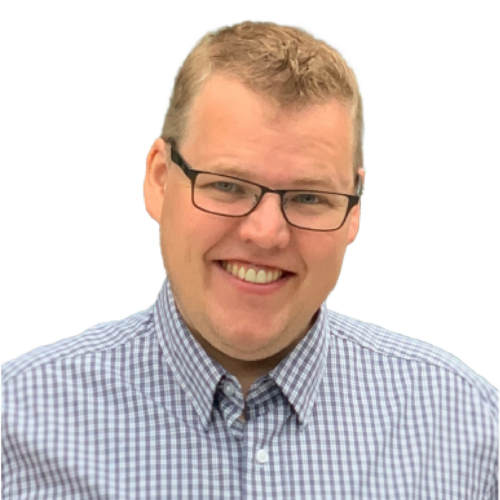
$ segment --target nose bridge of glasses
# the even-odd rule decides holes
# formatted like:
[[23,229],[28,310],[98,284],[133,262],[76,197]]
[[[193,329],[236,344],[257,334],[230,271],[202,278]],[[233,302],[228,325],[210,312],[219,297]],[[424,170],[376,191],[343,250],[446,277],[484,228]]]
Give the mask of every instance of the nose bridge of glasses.
[[[273,206],[273,201],[274,199],[274,210],[278,210],[285,223],[288,222],[284,212],[284,205],[283,203],[285,191],[283,190],[276,190],[269,188],[265,186],[260,186],[261,190],[260,195],[255,204],[251,212],[254,212],[258,210],[262,210],[262,204],[265,208],[265,212],[270,209],[266,206],[269,205]],[[272,196],[265,196],[270,195]]]
[[[279,204],[282,205],[283,201],[283,196],[286,191],[282,190],[277,190],[264,186],[260,186],[260,195],[257,202],[257,205],[260,204],[266,195],[274,195],[278,197]],[[275,200],[275,197],[271,197],[274,198]]]

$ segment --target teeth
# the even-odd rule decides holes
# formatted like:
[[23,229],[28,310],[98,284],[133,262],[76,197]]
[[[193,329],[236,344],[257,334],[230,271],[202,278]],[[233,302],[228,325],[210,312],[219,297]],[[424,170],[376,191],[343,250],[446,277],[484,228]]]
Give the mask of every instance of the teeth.
[[256,281],[256,273],[254,269],[251,268],[247,270],[244,280],[250,282],[255,283]]
[[276,269],[275,271],[270,270],[267,271],[263,269],[257,270],[251,267],[248,269],[235,263],[231,263],[227,261],[222,261],[222,266],[224,270],[236,277],[247,282],[265,284],[278,280],[282,275],[284,271]]
[[266,272],[263,270],[259,270],[256,276],[256,283],[266,283]]

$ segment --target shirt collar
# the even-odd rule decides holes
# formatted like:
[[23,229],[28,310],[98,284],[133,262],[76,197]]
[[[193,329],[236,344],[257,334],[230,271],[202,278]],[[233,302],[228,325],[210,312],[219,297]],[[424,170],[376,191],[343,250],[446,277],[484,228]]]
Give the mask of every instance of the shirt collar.
[[[156,331],[162,351],[178,383],[183,389],[201,420],[206,431],[210,423],[215,391],[222,377],[228,373],[221,365],[209,356],[188,329],[176,306],[169,281],[166,279],[154,307],[154,319]],[[325,303],[323,304],[313,326],[291,353],[290,353],[268,374],[280,388],[297,414],[300,424],[305,425],[314,405],[318,388],[323,377],[328,352],[329,340],[327,333],[327,315]]]
[[329,341],[326,303],[323,303],[314,323],[308,332],[292,351],[269,374],[280,388],[296,412],[301,425],[305,427],[310,417],[317,396],[318,390],[324,376],[326,363],[329,352]]

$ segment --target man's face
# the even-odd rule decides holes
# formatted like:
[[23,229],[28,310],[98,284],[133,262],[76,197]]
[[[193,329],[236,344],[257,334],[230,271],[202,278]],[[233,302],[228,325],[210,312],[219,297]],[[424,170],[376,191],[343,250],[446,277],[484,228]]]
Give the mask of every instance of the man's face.
[[[228,356],[247,361],[267,358],[283,350],[306,333],[317,310],[336,284],[347,245],[355,239],[359,222],[359,207],[354,208],[341,229],[330,232],[314,232],[289,226],[281,213],[279,195],[266,194],[255,211],[243,218],[230,218],[206,213],[194,207],[191,201],[191,183],[179,167],[171,162],[168,144],[164,155],[159,151],[156,162],[162,157],[167,166],[159,177],[164,188],[158,211],[147,209],[160,224],[163,259],[178,308],[191,331]],[[352,164],[352,124],[349,111],[336,101],[291,113],[285,113],[235,80],[213,75],[193,103],[186,138],[178,150],[193,169],[211,172],[223,172],[252,181],[277,189],[313,189],[355,194]],[[228,263],[263,271],[284,270],[282,278],[267,284],[249,283],[223,269]]]

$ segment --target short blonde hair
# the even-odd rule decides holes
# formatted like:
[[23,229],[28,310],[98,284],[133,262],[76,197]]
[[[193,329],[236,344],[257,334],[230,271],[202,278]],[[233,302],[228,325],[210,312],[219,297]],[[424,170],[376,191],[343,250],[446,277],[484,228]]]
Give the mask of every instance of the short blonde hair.
[[161,137],[165,140],[172,137],[179,145],[185,135],[189,112],[194,99],[209,76],[219,74],[235,77],[251,90],[270,98],[283,109],[298,110],[308,105],[324,103],[334,98],[350,107],[354,130],[353,159],[354,172],[363,167],[362,143],[363,127],[362,101],[355,75],[339,53],[324,42],[297,28],[261,22],[245,22],[233,26],[221,28],[204,36],[190,53],[179,70],[165,118]]

